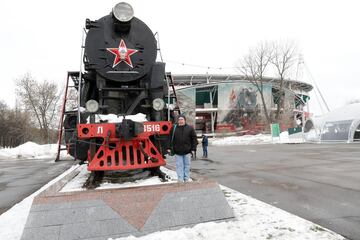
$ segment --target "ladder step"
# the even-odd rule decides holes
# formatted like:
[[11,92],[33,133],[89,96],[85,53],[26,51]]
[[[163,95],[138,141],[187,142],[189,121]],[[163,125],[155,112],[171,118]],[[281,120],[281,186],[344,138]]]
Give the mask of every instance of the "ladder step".
[[98,90],[103,91],[125,91],[136,90],[140,90],[138,91],[143,90],[145,90],[145,88],[138,88],[135,87],[131,88],[103,88]]
[[64,130],[67,132],[72,132],[76,130],[76,128],[68,128]]
[[76,114],[77,112],[77,110],[74,110],[70,111],[65,111],[64,114]]

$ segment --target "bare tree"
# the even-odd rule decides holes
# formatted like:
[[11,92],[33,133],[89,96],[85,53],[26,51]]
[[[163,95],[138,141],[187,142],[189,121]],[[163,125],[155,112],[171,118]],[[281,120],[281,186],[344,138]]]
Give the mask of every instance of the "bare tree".
[[18,108],[10,109],[4,102],[0,101],[0,147],[14,147],[19,145],[29,140],[30,136],[29,129],[31,128],[28,114],[24,111],[22,111]]
[[275,69],[276,77],[279,79],[277,89],[278,89],[277,96],[278,100],[275,118],[276,122],[280,122],[281,116],[281,110],[284,106],[285,90],[284,92],[285,84],[285,79],[290,77],[293,67],[297,64],[297,60],[298,52],[296,45],[292,42],[288,42],[284,44],[278,42],[273,44],[273,57],[271,58],[271,62]]
[[[66,107],[66,111],[72,111],[78,107],[77,102],[77,98],[78,98],[77,94],[78,94],[77,90],[74,88],[70,88],[68,89],[67,98]],[[62,92],[65,92],[63,89]]]
[[263,83],[265,73],[268,69],[270,61],[271,63],[272,54],[272,50],[268,43],[262,42],[255,48],[250,50],[248,54],[241,59],[238,68],[243,75],[255,86],[261,97],[264,112],[268,125],[271,121],[264,96],[264,87]]
[[56,127],[56,120],[58,113],[58,104],[60,96],[58,92],[58,88],[56,84],[45,80],[42,83],[38,82],[28,73],[21,78],[16,81],[16,92],[18,95],[25,108],[30,112],[32,117],[37,124],[40,129],[42,138],[42,142],[48,142],[50,137],[51,128]]
[[7,119],[8,107],[4,101],[0,100],[0,147],[4,147],[6,146],[6,142],[5,138],[7,134]]

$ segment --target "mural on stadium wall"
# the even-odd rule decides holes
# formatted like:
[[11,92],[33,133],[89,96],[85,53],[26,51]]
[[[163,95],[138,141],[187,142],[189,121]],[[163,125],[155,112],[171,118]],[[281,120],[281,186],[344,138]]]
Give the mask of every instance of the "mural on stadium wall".
[[194,88],[183,88],[185,89],[180,89],[176,90],[177,97],[178,101],[178,105],[182,114],[186,115],[187,124],[191,125],[191,126],[195,127],[195,123],[196,111],[195,113],[196,105],[196,100],[195,102],[196,96],[196,89]]
[[[217,129],[224,132],[229,131],[239,131],[253,129],[258,125],[262,115],[263,110],[261,96],[254,85],[250,83],[225,83],[223,84],[219,84],[218,89],[218,106]],[[264,96],[267,107],[271,107],[272,96],[271,89],[272,89],[271,85],[264,85]]]

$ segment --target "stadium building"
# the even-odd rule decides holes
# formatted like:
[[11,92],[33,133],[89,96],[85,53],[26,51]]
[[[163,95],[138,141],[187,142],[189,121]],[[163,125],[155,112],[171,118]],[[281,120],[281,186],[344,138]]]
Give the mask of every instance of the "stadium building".
[[[171,77],[176,90],[177,105],[182,113],[186,114],[188,124],[195,126],[197,133],[210,135],[223,134],[231,134],[235,135],[254,134],[265,131],[269,131],[269,127],[266,120],[264,112],[263,101],[272,120],[274,119],[276,110],[279,103],[279,89],[280,79],[268,78],[263,79],[263,90],[264,102],[261,98],[261,95],[254,84],[251,83],[245,76],[239,75],[209,74],[172,74]],[[287,130],[290,128],[301,127],[309,117],[308,107],[309,93],[313,88],[310,84],[293,80],[286,80],[284,83],[284,103],[281,109],[281,121],[280,126],[281,130]]]

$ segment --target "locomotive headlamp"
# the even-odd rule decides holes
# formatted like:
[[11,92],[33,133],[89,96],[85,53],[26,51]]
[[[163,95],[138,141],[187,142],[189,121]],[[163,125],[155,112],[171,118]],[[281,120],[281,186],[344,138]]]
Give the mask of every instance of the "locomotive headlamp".
[[163,99],[159,98],[155,98],[152,102],[152,105],[154,110],[159,111],[163,109],[165,105],[165,103]]
[[133,18],[134,14],[133,8],[132,8],[130,4],[123,2],[119,2],[121,3],[116,4],[112,11],[113,14],[116,19],[121,22],[127,22],[131,20]]
[[86,110],[89,112],[94,113],[98,111],[99,107],[99,105],[97,101],[93,100],[90,100],[86,102]]

